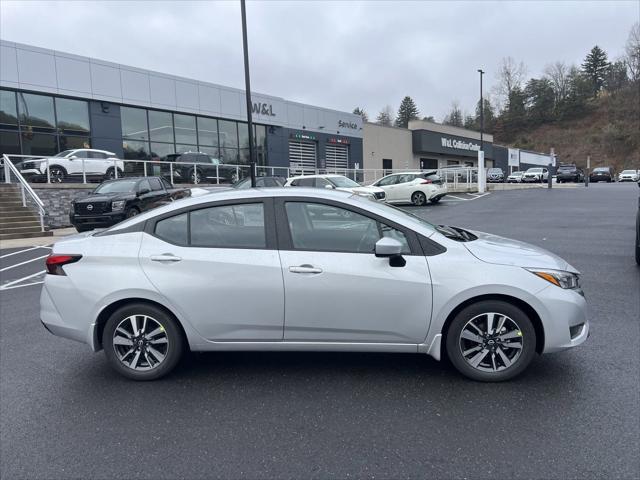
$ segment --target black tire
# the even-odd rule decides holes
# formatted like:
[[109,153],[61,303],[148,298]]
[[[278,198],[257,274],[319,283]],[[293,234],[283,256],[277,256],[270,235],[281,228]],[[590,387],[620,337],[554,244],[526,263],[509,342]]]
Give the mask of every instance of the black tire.
[[[124,306],[115,311],[107,321],[103,332],[102,343],[105,353],[111,367],[119,373],[128,378],[139,381],[155,380],[164,376],[171,372],[181,359],[185,348],[185,340],[175,318],[159,308],[145,303],[133,303]],[[146,316],[155,322],[153,326],[157,323],[164,329],[158,334],[166,337],[166,344],[151,345],[161,351],[164,356],[156,365],[144,367],[146,362],[143,358],[144,353],[135,358],[136,351],[121,360],[122,351],[129,346],[114,345],[114,335],[119,325],[129,325],[127,319],[133,316]],[[125,364],[126,360],[132,364],[134,360],[138,360],[137,364],[142,369],[135,369]],[[141,332],[143,326],[139,324],[142,319],[136,321]],[[132,344],[137,344],[137,340],[131,340]],[[154,357],[150,355],[153,360],[158,357]],[[140,337],[144,343],[144,338]]]
[[[116,179],[115,174],[115,170],[112,166],[106,170],[105,177],[105,179],[109,180]],[[124,175],[123,171],[119,168],[118,167],[117,172],[118,179],[124,177]]]
[[92,230],[92,228],[91,227],[83,226],[75,226],[75,229],[80,233]]
[[65,168],[61,166],[57,165],[51,165],[49,168],[49,173],[50,183],[60,183],[64,182],[67,176],[67,172]]
[[[458,371],[469,378],[476,381],[491,382],[505,381],[513,378],[522,373],[529,365],[535,356],[536,336],[532,322],[526,314],[519,308],[507,302],[495,300],[488,300],[478,302],[466,307],[458,313],[447,329],[446,336],[446,349],[448,357]],[[482,361],[478,368],[471,365],[463,355],[462,348],[462,342],[468,342],[460,337],[465,326],[473,319],[482,319],[482,315],[491,312],[509,317],[519,329],[518,339],[522,344],[522,349],[511,349],[503,346],[502,352],[508,351],[513,353],[515,360],[509,367],[499,359],[503,368],[496,371],[482,371]],[[491,347],[487,346],[488,353],[495,353],[491,349],[501,344],[494,343]],[[491,337],[486,340],[491,342]],[[485,350],[484,346],[481,351]],[[499,355],[494,358],[498,359]]]
[[189,170],[189,171],[187,178],[188,180],[191,184],[198,184],[202,183],[202,171],[197,168]]
[[414,205],[418,206],[422,206],[426,205],[427,201],[426,195],[423,192],[417,191],[411,195],[411,201]]
[[430,203],[435,204],[439,203],[439,202],[441,199],[441,197],[435,197],[431,199],[430,198]]
[[132,207],[128,209],[126,213],[126,218],[131,218],[139,214],[140,212],[137,207]]

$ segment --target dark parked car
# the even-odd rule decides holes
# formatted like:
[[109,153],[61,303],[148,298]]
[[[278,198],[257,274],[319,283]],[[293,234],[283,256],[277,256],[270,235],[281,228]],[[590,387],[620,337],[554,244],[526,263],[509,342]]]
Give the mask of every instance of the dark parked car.
[[499,168],[489,168],[487,172],[487,182],[492,183],[500,183],[504,182],[504,172]]
[[205,153],[195,152],[180,153],[167,155],[166,161],[173,163],[173,172],[174,182],[179,182],[195,184],[206,183],[232,183],[238,180],[238,173],[235,166],[225,165],[218,159],[212,157]]
[[104,182],[86,197],[75,198],[72,202],[69,217],[72,224],[78,232],[86,231],[96,228],[109,227],[123,220],[134,216],[142,212],[191,195],[191,190],[184,188],[172,188],[171,184],[165,179],[160,177],[130,177]]
[[556,178],[558,183],[573,182],[584,182],[584,175],[583,171],[573,164],[562,164],[557,168]]
[[615,176],[612,167],[597,167],[590,173],[589,178],[589,182],[598,182],[603,181],[610,182],[615,181]]
[[[282,177],[274,176],[264,176],[260,177],[256,177],[256,187],[260,188],[271,187],[283,187],[286,182],[286,178]],[[244,189],[251,188],[251,181],[250,177],[246,177],[232,185],[233,188],[240,189]]]

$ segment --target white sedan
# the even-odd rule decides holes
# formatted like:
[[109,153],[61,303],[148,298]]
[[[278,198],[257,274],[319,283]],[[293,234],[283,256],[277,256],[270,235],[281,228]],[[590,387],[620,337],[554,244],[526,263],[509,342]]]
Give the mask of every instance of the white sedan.
[[378,201],[384,201],[386,197],[385,191],[381,188],[370,186],[362,186],[356,182],[342,175],[324,174],[312,175],[290,177],[285,184],[285,186],[333,189],[366,197]]
[[619,175],[618,180],[619,182],[623,182],[627,181],[636,182],[639,180],[640,176],[640,171],[636,170],[623,170]]
[[422,172],[418,171],[416,172],[406,172],[388,175],[375,182],[370,186],[380,188],[385,191],[387,203],[411,203],[418,206],[425,205],[427,202],[436,203],[447,194],[447,188],[435,171]]

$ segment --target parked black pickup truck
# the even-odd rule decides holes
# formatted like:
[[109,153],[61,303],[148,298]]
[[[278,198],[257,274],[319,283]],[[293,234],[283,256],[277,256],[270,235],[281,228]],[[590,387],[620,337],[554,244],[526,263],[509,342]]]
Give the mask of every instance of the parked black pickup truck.
[[79,233],[96,228],[109,227],[125,219],[136,215],[142,212],[191,195],[191,191],[186,188],[173,188],[169,182],[161,177],[128,177],[104,182],[87,196],[77,198],[72,201],[69,219]]

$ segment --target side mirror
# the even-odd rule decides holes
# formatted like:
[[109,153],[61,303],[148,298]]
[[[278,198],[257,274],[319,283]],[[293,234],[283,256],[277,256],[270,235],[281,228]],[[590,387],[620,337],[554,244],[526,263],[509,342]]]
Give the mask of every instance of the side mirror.
[[328,189],[335,189],[335,186],[328,184],[323,188]]
[[402,248],[402,244],[397,240],[387,237],[383,237],[375,243],[375,256],[381,258],[389,258],[389,264],[393,267],[404,267],[406,264],[406,260],[401,256]]
[[74,155],[67,158],[70,160],[76,160],[78,157]]
[[144,195],[149,193],[150,191],[149,189],[145,188],[138,191],[138,196]]

